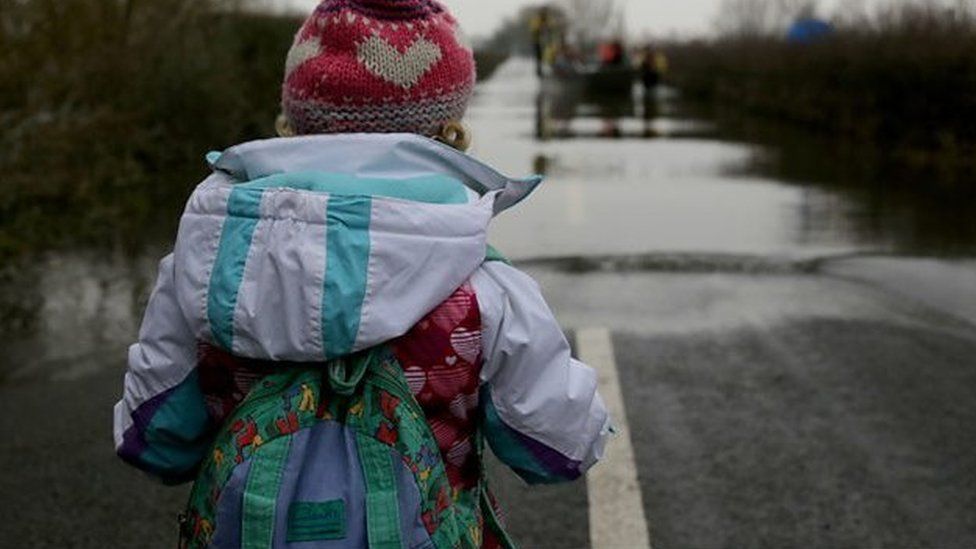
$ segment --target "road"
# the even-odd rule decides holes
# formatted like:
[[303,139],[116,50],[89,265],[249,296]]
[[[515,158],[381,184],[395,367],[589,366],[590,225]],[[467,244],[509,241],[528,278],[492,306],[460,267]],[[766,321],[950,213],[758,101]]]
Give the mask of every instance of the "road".
[[[973,262],[948,263],[933,271],[931,261],[898,260],[899,271],[882,259],[839,260],[807,273],[667,272],[656,271],[573,273],[546,267],[531,267],[581,355],[589,354],[574,335],[592,327],[609,331],[650,540],[655,548],[794,547],[970,548],[976,545],[976,320],[967,313],[976,294],[968,291]],[[172,547],[175,515],[183,503],[187,489],[161,487],[120,463],[112,454],[110,411],[121,387],[122,348],[105,348],[94,364],[76,368],[73,376],[58,376],[54,365],[0,384],[0,431],[6,446],[0,457],[0,489],[7,509],[0,530],[4,547]],[[592,532],[614,519],[588,509],[597,487],[583,481],[564,486],[527,488],[496,464],[494,481],[515,538],[525,547],[590,548]],[[940,306],[941,296],[955,284],[958,307]],[[930,277],[924,286],[906,274],[920,271]],[[611,454],[627,442],[616,439],[608,450]]]

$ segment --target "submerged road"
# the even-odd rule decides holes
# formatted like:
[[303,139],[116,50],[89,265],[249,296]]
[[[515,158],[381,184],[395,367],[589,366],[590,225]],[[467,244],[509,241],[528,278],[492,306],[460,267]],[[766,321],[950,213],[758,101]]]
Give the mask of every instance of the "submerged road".
[[[591,507],[608,493],[595,479],[632,477],[640,493],[622,499],[643,506],[627,513],[642,518],[654,548],[815,547],[967,548],[976,546],[976,320],[966,316],[965,308],[937,306],[951,284],[968,284],[973,262],[946,263],[924,288],[889,268],[872,271],[872,260],[854,260],[807,274],[666,273],[652,272],[572,274],[550,269],[533,269],[581,355],[592,359],[612,352],[636,470],[629,471],[617,452],[627,441],[615,440],[608,451],[614,455],[590,482],[530,489],[495,465],[495,483],[514,537],[525,547],[585,548],[614,526],[615,516]],[[173,547],[175,522],[187,489],[161,487],[121,464],[112,453],[110,412],[121,385],[122,348],[106,348],[95,358],[75,360],[75,376],[56,376],[63,366],[40,367],[0,384],[0,468],[6,520],[0,521],[0,540],[8,547]],[[899,260],[903,274],[931,268],[931,263]],[[974,294],[959,286],[956,302],[971,305]]]

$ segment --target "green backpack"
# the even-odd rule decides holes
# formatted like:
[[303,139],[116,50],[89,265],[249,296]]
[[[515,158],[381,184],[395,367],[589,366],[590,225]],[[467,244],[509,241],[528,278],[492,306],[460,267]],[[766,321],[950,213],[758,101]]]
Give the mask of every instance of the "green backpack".
[[[484,437],[478,432],[474,438],[483,473],[476,489],[455,491],[450,485],[436,440],[389,346],[382,346],[314,368],[282,365],[281,369],[259,380],[217,433],[213,446],[199,472],[185,513],[181,515],[181,548],[211,547],[253,549],[275,547],[369,547],[374,549],[427,548],[481,548],[486,531],[504,548],[515,547],[500,525],[489,497],[482,457]],[[308,490],[335,490],[332,494],[302,497]]]

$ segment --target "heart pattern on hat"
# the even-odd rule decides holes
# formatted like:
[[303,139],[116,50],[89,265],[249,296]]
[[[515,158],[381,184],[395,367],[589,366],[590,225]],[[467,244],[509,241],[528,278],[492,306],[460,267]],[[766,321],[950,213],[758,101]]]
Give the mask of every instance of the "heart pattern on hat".
[[287,62],[282,91],[282,112],[296,135],[347,133],[413,133],[423,135],[437,135],[446,122],[462,120],[474,88],[476,68],[472,50],[466,42],[455,18],[436,0],[323,0],[299,30]]
[[306,62],[322,54],[322,48],[320,42],[316,36],[305,40],[296,42],[289,51],[286,60],[285,73],[287,78],[291,74],[298,68]]
[[402,53],[381,36],[374,34],[359,44],[358,49],[358,59],[372,74],[398,86],[409,89],[417,85],[422,77],[432,69],[436,63],[442,59],[443,55],[441,48],[436,44],[424,38],[419,38]]

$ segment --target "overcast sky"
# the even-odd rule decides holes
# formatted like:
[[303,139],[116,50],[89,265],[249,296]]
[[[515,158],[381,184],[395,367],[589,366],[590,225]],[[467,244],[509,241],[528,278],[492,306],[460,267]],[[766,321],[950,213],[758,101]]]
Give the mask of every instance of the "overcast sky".
[[[651,33],[656,36],[664,36],[673,33],[685,35],[707,34],[714,28],[714,19],[722,0],[618,0],[626,10],[626,20],[629,32],[633,34]],[[515,13],[521,6],[540,3],[539,0],[442,0],[457,16],[468,33],[473,36],[484,36],[490,34],[503,19]],[[319,0],[267,0],[280,9],[295,9],[310,12]],[[829,15],[842,0],[820,0],[821,12]]]
[[[627,18],[631,32],[651,31],[656,34],[667,33],[673,30],[684,33],[702,33],[708,30],[720,0],[621,0],[621,5],[626,6]],[[514,14],[521,6],[540,3],[537,0],[442,0],[457,16],[468,33],[473,36],[482,36],[490,34],[504,18]],[[319,0],[271,0],[280,8],[290,8],[311,11]]]

